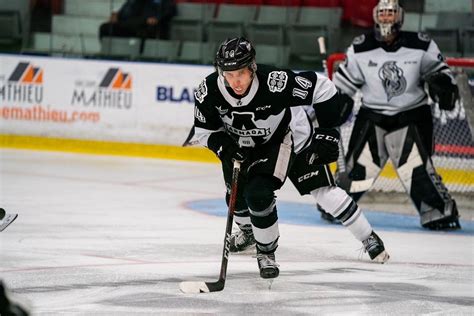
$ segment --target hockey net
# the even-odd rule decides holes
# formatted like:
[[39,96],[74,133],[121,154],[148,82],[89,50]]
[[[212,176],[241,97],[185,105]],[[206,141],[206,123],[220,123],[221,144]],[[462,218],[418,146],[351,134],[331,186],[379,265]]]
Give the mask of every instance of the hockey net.
[[[460,98],[452,112],[440,111],[436,104],[431,105],[434,119],[434,129],[435,151],[433,157],[433,164],[450,192],[471,195],[474,191],[474,149],[472,132],[474,112],[473,96],[474,92],[474,59],[460,58],[448,58],[447,61],[457,78],[460,94]],[[389,161],[370,190],[382,192],[405,192],[392,166]],[[347,148],[355,117],[361,104],[361,97],[359,93],[355,99],[353,116],[341,128],[341,134],[344,148]],[[329,56],[327,60],[327,67],[330,79],[338,66],[345,58],[345,54],[338,53]]]

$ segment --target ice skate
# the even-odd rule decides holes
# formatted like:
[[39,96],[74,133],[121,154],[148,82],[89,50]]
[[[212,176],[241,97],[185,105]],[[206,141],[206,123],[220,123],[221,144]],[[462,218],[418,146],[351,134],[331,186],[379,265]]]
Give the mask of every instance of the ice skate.
[[378,235],[374,232],[372,232],[368,238],[362,242],[364,246],[365,250],[369,255],[369,256],[373,261],[381,263],[384,263],[389,260],[390,256],[389,255],[385,250],[384,245],[382,241]]
[[233,233],[230,240],[230,251],[231,253],[235,253],[242,252],[251,248],[254,247],[256,243],[252,230],[243,230],[239,229],[239,230]]
[[265,279],[271,279],[275,278],[279,276],[279,265],[276,263],[275,258],[275,254],[273,253],[269,254],[258,252],[258,249],[257,251],[257,260],[260,271],[260,276]]

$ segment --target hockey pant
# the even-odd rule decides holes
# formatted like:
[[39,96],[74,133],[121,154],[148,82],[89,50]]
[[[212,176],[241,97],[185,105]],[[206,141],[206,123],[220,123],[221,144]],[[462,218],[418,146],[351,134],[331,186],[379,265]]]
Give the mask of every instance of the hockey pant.
[[355,201],[342,189],[336,186],[334,179],[328,165],[313,166],[308,164],[304,155],[297,155],[292,165],[289,173],[289,177],[295,187],[301,195],[311,194],[315,199],[319,206],[338,220],[349,229],[356,239],[362,241],[369,237],[372,231],[372,228],[365,216]]
[[351,143],[346,158],[346,169],[350,177],[349,187],[343,188],[350,193],[356,201],[371,187],[385,165],[388,159],[390,159],[404,187],[415,206],[420,216],[420,222],[422,226],[429,227],[437,222],[451,219],[457,223],[458,214],[455,202],[450,195],[433,166],[430,154],[430,148],[422,139],[418,128],[414,123],[410,123],[405,126],[389,132],[369,120],[365,120],[362,124],[355,126],[351,136]]
[[[252,230],[257,244],[258,250],[264,253],[271,253],[275,251],[278,246],[279,230],[276,203],[274,191],[280,189],[286,179],[289,167],[294,154],[292,145],[291,134],[288,133],[281,144],[263,145],[255,148],[250,151],[249,156],[243,163],[241,167],[241,175],[239,179],[237,200],[234,215],[234,221],[242,231]],[[229,164],[223,163],[224,176],[227,188],[226,202],[228,202],[230,194],[231,169]]]

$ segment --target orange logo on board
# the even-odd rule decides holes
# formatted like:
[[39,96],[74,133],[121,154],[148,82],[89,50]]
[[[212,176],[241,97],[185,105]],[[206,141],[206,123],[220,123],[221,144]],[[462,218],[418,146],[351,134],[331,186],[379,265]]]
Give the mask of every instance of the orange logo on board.
[[8,80],[10,82],[29,84],[43,84],[43,70],[39,67],[34,67],[31,63],[27,62],[20,62],[16,67],[10,76]]
[[109,88],[119,90],[131,90],[132,86],[132,78],[130,74],[122,72],[119,68],[110,68],[107,72],[98,87],[105,88]]

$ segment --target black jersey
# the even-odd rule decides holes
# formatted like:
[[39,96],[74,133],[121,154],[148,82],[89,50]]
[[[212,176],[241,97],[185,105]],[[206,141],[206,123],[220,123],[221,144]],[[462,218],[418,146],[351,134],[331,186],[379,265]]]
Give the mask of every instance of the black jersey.
[[222,77],[215,72],[207,77],[195,92],[195,127],[196,137],[202,145],[207,146],[209,136],[214,132],[225,131],[233,137],[241,147],[253,147],[257,145],[281,141],[288,130],[292,117],[290,107],[299,106],[310,106],[317,102],[323,102],[334,96],[336,91],[332,83],[328,80],[318,80],[318,75],[314,72],[307,72],[295,73],[290,70],[286,70],[264,65],[258,65],[258,69],[246,96],[239,98],[234,97],[228,90]]

